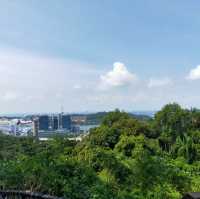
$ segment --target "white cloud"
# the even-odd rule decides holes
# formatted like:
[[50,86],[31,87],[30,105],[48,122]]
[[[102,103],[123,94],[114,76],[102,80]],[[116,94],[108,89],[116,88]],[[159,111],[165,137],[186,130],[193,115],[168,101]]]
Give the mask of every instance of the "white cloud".
[[[56,57],[42,56],[17,50],[7,49],[0,49],[0,95],[1,113],[30,112],[58,112],[62,104],[67,112],[95,111],[110,110],[117,108],[128,110],[132,110],[157,109],[166,103],[175,101],[190,106],[200,106],[197,84],[186,84],[182,81],[174,80],[174,82],[169,78],[165,76],[162,78],[158,77],[145,80],[140,79],[140,85],[136,74],[131,72],[123,63],[114,63],[112,70],[106,71],[104,66],[99,67],[83,62],[69,60]],[[197,79],[199,72],[191,72],[188,79]],[[200,66],[190,71],[199,71]],[[105,91],[101,92],[97,86]],[[122,87],[124,89],[110,89]]]
[[200,79],[200,66],[199,64],[196,68],[192,69],[191,70],[189,74],[186,78],[187,79],[191,80],[195,80]]
[[117,87],[126,86],[131,84],[135,81],[137,80],[137,76],[133,73],[129,72],[127,68],[124,64],[119,62],[115,62],[113,65],[113,69],[105,74],[100,76],[101,83],[100,84],[100,88],[104,89],[108,89],[113,87]]
[[2,96],[3,100],[8,101],[10,101],[17,100],[19,96],[18,95],[16,92],[10,91],[8,91]]
[[172,84],[172,80],[170,78],[166,77],[166,78],[159,79],[155,78],[150,78],[150,79],[147,86],[148,86],[148,88],[160,87],[167,86]]
[[73,88],[78,90],[82,88],[80,84],[75,84]]
[[93,84],[98,81],[101,71],[97,70],[94,66],[87,63],[63,58],[38,55],[36,54],[15,49],[0,49],[0,96],[1,112],[30,112],[34,111],[38,112],[57,111],[62,103],[68,111],[72,111],[78,107],[82,97],[86,93],[76,91],[73,86],[76,85],[76,89],[83,85]]

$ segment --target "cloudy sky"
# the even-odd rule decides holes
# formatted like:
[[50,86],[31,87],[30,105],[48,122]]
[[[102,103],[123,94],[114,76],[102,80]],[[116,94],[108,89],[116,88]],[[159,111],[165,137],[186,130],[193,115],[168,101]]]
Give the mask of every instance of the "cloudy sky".
[[195,107],[200,108],[200,14],[200,2],[192,0],[150,0],[118,0],[83,0],[42,0],[16,0],[8,1],[0,0],[0,113],[50,112],[58,112],[63,105],[65,112],[99,111],[119,108],[125,110],[158,110],[165,104],[171,102],[177,102],[186,107]]

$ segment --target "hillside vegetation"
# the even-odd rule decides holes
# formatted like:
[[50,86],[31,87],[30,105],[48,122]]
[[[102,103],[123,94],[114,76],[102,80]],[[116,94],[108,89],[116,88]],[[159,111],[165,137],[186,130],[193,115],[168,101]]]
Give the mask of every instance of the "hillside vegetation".
[[[82,115],[80,116],[84,116],[88,119],[86,119],[86,124],[89,125],[97,125],[101,124],[105,116],[109,114],[109,112],[99,112],[97,113],[93,113]],[[152,118],[146,115],[137,115],[132,113],[128,113],[129,116],[136,119],[144,121],[150,120]]]
[[56,138],[43,143],[32,138],[18,138],[2,135],[0,137],[0,187],[3,189],[15,189],[36,191],[64,197],[70,199],[179,199],[183,193],[190,191],[200,191],[200,112],[195,109],[189,110],[183,109],[177,104],[169,104],[156,114],[154,119],[145,121],[140,121],[132,117],[128,114],[117,110],[106,115],[103,120],[101,125],[97,128],[92,129],[89,135],[81,142],[70,141],[66,138]]

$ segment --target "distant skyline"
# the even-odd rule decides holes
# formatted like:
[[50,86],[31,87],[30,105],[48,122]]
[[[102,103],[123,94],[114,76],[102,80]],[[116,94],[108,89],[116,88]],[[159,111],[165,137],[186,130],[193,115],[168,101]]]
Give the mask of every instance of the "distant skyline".
[[176,102],[186,108],[195,107],[200,108],[200,58],[199,54],[200,38],[200,15],[199,10],[200,2],[192,0],[165,0],[161,1],[133,0],[118,1],[110,0],[93,1],[89,0],[62,0],[58,1],[50,0],[29,0],[14,0],[10,1],[1,1],[0,14],[0,106],[0,113],[20,113],[59,112],[62,105],[65,112],[91,112],[112,110],[116,108],[128,111],[141,110],[158,110],[167,103]]

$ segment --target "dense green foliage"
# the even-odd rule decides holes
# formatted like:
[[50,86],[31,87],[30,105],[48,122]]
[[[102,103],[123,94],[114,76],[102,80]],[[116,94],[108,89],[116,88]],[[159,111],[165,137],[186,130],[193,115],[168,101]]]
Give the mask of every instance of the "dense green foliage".
[[[104,118],[105,117],[110,113],[108,112],[100,112],[96,113],[84,114],[74,115],[71,116],[85,116],[87,118],[85,123],[83,124],[88,125],[97,125],[101,124]],[[128,113],[130,117],[134,117],[133,118],[141,120],[146,121],[151,119],[152,118],[146,115],[138,115],[130,113]]]
[[111,112],[105,116],[100,127],[92,129],[89,135],[84,138],[81,142],[70,141],[66,138],[56,138],[43,143],[32,138],[18,138],[2,135],[0,137],[0,186],[4,189],[15,189],[37,191],[65,197],[72,199],[179,199],[183,193],[190,191],[200,191],[200,113],[197,109],[187,110],[183,109],[177,104],[169,104],[156,114],[154,119],[147,121],[140,121],[123,112],[117,111]]

